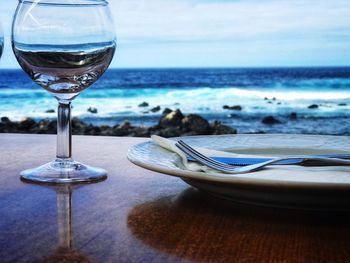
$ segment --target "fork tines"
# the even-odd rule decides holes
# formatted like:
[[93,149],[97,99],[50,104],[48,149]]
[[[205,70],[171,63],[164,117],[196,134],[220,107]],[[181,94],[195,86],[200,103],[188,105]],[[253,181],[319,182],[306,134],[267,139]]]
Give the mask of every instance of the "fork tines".
[[229,171],[233,171],[235,169],[232,165],[222,163],[215,160],[202,154],[181,140],[179,140],[175,145],[181,150],[188,155],[199,162],[205,165],[214,169],[224,169]]

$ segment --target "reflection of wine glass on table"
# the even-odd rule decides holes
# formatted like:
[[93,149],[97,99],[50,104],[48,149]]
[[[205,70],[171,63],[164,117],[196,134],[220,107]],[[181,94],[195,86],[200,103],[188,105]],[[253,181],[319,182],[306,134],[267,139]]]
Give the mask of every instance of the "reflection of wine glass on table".
[[58,242],[58,246],[54,253],[44,260],[45,263],[58,262],[82,262],[86,263],[91,262],[85,255],[78,251],[74,249],[72,235],[72,198],[73,186],[69,185],[64,185],[55,188],[57,195],[57,214],[58,234],[59,238]]
[[114,55],[116,43],[113,23],[107,1],[103,0],[27,0],[19,2],[13,22],[12,35],[12,44],[14,53],[23,70],[38,84],[54,96],[58,101],[57,154],[57,160],[34,169],[24,171],[20,174],[23,179],[36,182],[59,183],[86,182],[96,181],[106,178],[106,173],[103,169],[95,168],[76,162],[72,159],[71,146],[71,101],[87,88],[100,78],[108,67]]

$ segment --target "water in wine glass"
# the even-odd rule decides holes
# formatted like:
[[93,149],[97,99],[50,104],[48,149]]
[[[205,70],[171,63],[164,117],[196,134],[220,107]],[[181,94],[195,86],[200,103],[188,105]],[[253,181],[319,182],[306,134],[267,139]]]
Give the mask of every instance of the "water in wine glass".
[[76,45],[32,45],[13,42],[13,49],[19,63],[26,73],[38,84],[53,94],[60,99],[71,99],[77,95],[82,91],[98,80],[108,67],[113,57],[116,46],[115,41],[110,42],[82,44]]

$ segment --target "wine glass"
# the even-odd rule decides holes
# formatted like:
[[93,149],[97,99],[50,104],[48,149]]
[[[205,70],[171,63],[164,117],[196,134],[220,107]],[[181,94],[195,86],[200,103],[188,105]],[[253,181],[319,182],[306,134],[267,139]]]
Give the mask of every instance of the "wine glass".
[[2,27],[0,22],[0,60],[3,52],[4,46],[4,41]]
[[12,47],[18,62],[22,68],[35,82],[54,96],[58,101],[57,140],[57,156],[54,161],[36,168],[24,171],[20,174],[22,179],[35,182],[52,183],[66,183],[99,181],[105,179],[107,175],[105,170],[85,165],[72,160],[71,137],[71,102],[84,90],[97,81],[106,70],[113,58],[116,46],[116,39],[113,22],[107,1],[101,0],[19,0],[12,27]]

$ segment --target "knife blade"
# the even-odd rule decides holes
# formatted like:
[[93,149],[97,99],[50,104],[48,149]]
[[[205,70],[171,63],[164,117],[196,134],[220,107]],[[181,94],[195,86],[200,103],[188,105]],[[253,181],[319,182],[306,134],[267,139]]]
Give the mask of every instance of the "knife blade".
[[[246,166],[268,161],[272,159],[273,158],[260,158],[232,157],[224,157],[212,156],[214,157],[209,157],[217,161],[227,164],[239,166]],[[320,162],[314,161],[305,161],[301,158],[302,159],[285,160],[277,163],[274,165],[301,165],[310,166],[321,165]],[[350,155],[348,154],[329,154],[327,155],[313,155],[311,156],[320,157],[339,158],[346,159],[350,159]],[[190,161],[195,161],[193,158],[189,157],[186,158]],[[322,163],[322,165],[326,165],[328,164]]]

